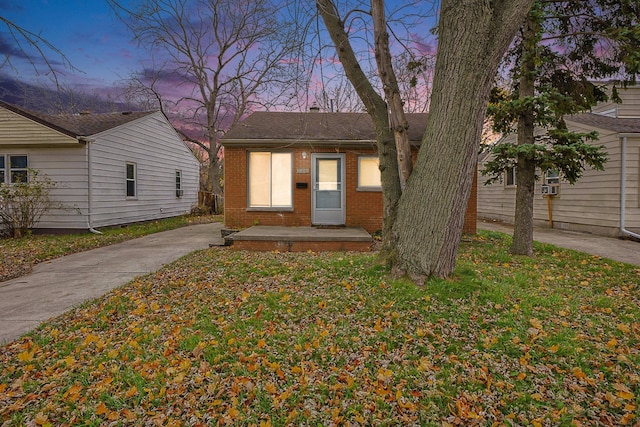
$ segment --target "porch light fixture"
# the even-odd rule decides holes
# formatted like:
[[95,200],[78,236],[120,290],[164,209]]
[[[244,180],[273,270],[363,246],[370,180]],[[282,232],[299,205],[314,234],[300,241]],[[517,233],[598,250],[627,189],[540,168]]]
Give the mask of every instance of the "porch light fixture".
[[302,159],[307,159],[307,152],[305,151],[304,150],[301,154]]

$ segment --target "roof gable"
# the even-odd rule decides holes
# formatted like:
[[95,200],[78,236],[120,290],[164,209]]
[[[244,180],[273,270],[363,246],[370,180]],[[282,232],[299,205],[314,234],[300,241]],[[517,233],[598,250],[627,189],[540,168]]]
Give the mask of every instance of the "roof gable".
[[[318,142],[335,143],[362,142],[372,142],[376,140],[375,129],[369,113],[330,113],[308,112],[297,113],[293,112],[255,112],[226,133],[220,142],[224,145],[239,145],[243,143],[266,141]],[[427,113],[406,114],[409,124],[409,140],[417,144],[421,141],[426,125]]]
[[154,111],[92,114],[68,115],[50,115],[32,111],[9,104],[0,101],[0,107],[4,108],[47,127],[72,137],[87,136],[93,135],[122,125],[154,113]]
[[567,117],[567,121],[581,124],[597,128],[608,130],[619,133],[640,133],[640,118],[618,118],[599,114],[589,113],[584,113]]

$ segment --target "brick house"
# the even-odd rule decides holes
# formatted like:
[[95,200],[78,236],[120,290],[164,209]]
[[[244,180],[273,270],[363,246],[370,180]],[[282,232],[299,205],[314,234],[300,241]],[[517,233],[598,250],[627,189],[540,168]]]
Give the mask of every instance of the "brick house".
[[[374,128],[370,117],[367,113],[273,112],[255,112],[220,139],[224,149],[225,171],[224,176],[225,194],[224,213],[226,226],[230,228],[244,228],[256,225],[285,226],[336,226],[361,227],[372,233],[382,229],[382,195]],[[409,137],[416,154],[421,141],[426,123],[426,114],[409,114]],[[476,230],[476,190],[474,185],[467,212],[464,233],[474,234]]]

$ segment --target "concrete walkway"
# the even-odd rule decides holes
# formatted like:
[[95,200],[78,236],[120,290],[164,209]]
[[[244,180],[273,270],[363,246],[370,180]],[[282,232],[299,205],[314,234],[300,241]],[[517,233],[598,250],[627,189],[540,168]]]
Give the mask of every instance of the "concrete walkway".
[[[579,251],[609,259],[636,265],[640,266],[640,243],[635,241],[584,233],[565,231],[540,227],[534,228],[534,240],[539,242],[551,244],[556,246]],[[513,226],[508,224],[486,221],[478,221],[478,229],[485,230],[499,231],[513,235]]]
[[210,244],[223,244],[220,234],[221,223],[211,223],[190,226],[151,235],[117,244],[66,256],[36,265],[32,273],[28,275],[0,283],[0,344],[10,342],[38,326],[41,322],[64,313],[71,308],[91,299],[99,297],[111,290],[127,283],[135,277],[157,271],[163,266],[195,250],[208,248]]

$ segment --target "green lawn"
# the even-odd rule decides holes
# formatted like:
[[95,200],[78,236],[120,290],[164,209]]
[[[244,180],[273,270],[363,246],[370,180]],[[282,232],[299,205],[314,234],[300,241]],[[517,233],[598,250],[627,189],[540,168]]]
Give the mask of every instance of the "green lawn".
[[125,226],[112,227],[101,229],[102,235],[92,234],[88,232],[77,234],[53,235],[29,235],[19,239],[9,238],[0,238],[0,282],[24,275],[29,273],[35,264],[65,255],[105,246],[158,232],[198,223],[206,222],[221,221],[221,216],[204,215],[200,216],[185,215],[171,218]]
[[449,280],[431,280],[421,289],[406,281],[388,279],[386,270],[373,264],[373,254],[261,253],[236,252],[221,248],[197,252],[52,321],[26,337],[0,349],[0,424],[4,426],[37,425],[148,425],[152,426],[205,425],[323,425],[544,426],[635,425],[640,397],[640,268],[544,245],[536,245],[536,258],[511,257],[507,252],[509,237],[499,233],[483,233],[462,245],[455,277]]

